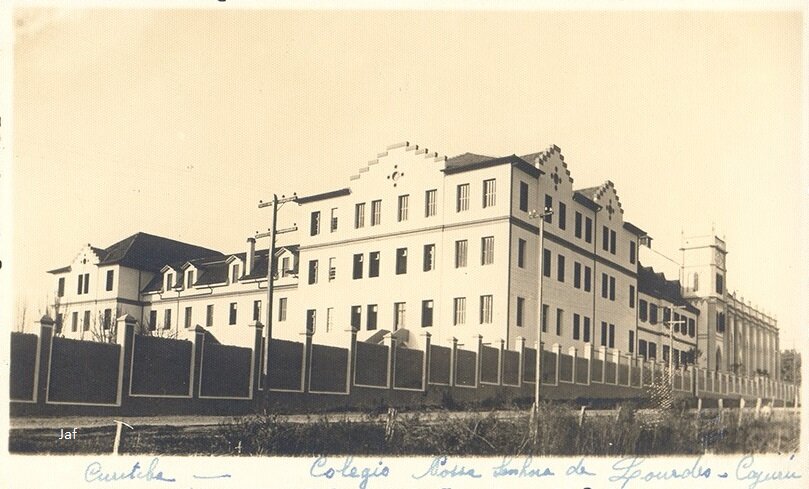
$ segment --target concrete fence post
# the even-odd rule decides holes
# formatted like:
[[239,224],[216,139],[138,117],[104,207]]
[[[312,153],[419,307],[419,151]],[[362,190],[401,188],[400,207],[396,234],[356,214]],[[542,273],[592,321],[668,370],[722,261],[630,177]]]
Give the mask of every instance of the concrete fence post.
[[600,380],[602,384],[606,382],[606,376],[607,350],[605,346],[600,346],[598,354],[600,359],[602,363],[601,376]]
[[385,336],[385,341],[387,344],[389,351],[387,370],[388,370],[388,375],[387,380],[389,389],[394,389],[395,378],[396,356],[397,341],[396,340],[392,333]]
[[424,352],[423,357],[422,380],[422,391],[427,391],[429,383],[430,366],[431,354],[431,335],[428,331],[422,334],[424,341]]
[[128,313],[116,319],[116,343],[120,345],[119,356],[119,364],[118,391],[116,397],[116,404],[121,408],[121,412],[125,413],[130,400],[131,380],[131,373],[133,369],[133,353],[137,322],[135,318]]
[[502,386],[503,384],[504,360],[505,340],[501,338],[500,340],[500,344],[498,360],[498,385]]
[[620,376],[621,354],[621,350],[612,350],[613,356],[615,363],[615,377],[614,379],[615,385],[620,385]]
[[584,350],[584,356],[587,360],[587,369],[586,384],[589,385],[591,384],[592,370],[592,363],[593,353],[592,344],[588,342],[589,343],[585,343]]
[[525,358],[525,353],[526,337],[517,337],[516,342],[519,354],[518,377],[518,386],[523,387],[524,366]]
[[260,400],[259,391],[263,387],[262,368],[263,330],[263,324],[259,321],[253,321],[250,325],[254,332],[254,339],[252,352],[251,373],[250,398],[255,401]]
[[303,378],[303,392],[307,394],[310,390],[311,376],[311,360],[313,345],[313,331],[307,330],[305,334],[304,362],[303,369],[304,373]]
[[475,384],[474,384],[476,388],[480,387],[482,364],[483,340],[483,336],[478,334],[473,336],[473,339],[476,339],[476,354],[475,377]]
[[561,349],[561,345],[557,343],[552,344],[552,349],[555,354],[555,372],[554,385],[559,385],[560,375],[560,365]]
[[351,389],[354,384],[356,365],[357,332],[357,329],[352,327],[350,330],[350,338],[347,373],[346,392],[350,394]]
[[572,359],[571,366],[571,381],[574,385],[576,384],[577,356],[577,351],[576,347],[569,347],[568,352]]
[[49,315],[45,314],[37,321],[39,333],[37,347],[36,363],[35,366],[37,374],[34,379],[34,399],[39,406],[43,406],[47,402],[48,382],[49,377],[52,342],[54,334],[54,321]]
[[194,399],[198,399],[201,395],[202,383],[202,367],[204,352],[206,331],[202,326],[197,325],[194,330],[192,365],[191,387],[192,391],[190,396]]
[[456,384],[457,357],[458,343],[458,339],[453,336],[452,340],[452,345],[450,355],[450,373],[449,386],[455,386]]

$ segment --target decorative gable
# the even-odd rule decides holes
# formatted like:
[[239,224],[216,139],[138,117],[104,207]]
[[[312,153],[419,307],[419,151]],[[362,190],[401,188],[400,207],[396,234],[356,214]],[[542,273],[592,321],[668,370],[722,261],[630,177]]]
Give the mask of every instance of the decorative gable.
[[557,194],[567,197],[572,193],[573,179],[559,147],[555,145],[553,145],[543,151],[522,156],[522,159],[544,172],[548,180],[547,188]]
[[623,211],[614,183],[608,180],[595,191],[592,198],[595,202],[602,206],[603,212],[609,221],[622,221],[623,215]]
[[385,184],[392,188],[396,187],[413,172],[420,172],[425,169],[409,165],[407,160],[397,156],[408,155],[411,159],[428,160],[428,163],[435,162],[445,162],[448,158],[435,152],[431,152],[426,148],[422,148],[409,142],[404,142],[388,146],[384,152],[378,153],[376,158],[367,162],[365,166],[359,168],[358,173],[350,177],[351,181],[367,178],[366,174],[379,180],[379,184]]
[[88,242],[79,252],[73,260],[71,266],[75,268],[75,267],[83,265],[97,265],[101,260],[101,254],[102,250],[92,247]]

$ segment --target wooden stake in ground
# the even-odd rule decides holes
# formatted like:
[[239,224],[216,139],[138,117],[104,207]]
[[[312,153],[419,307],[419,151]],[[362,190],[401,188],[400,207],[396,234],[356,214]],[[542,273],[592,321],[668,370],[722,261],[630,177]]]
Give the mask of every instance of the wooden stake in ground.
[[122,421],[118,420],[113,420],[116,424],[116,431],[114,440],[113,451],[114,456],[119,454],[120,441],[122,433],[122,425],[126,425],[129,429],[135,430],[132,426]]
[[584,406],[581,406],[579,417],[579,426],[580,428],[583,424],[584,418],[585,416],[586,406],[582,405]]

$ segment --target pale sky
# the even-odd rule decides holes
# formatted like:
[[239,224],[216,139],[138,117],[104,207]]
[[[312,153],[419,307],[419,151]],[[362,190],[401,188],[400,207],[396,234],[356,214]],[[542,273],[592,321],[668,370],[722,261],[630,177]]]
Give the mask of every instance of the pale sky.
[[[681,234],[710,233],[712,222],[729,247],[727,285],[778,318],[783,349],[804,336],[807,325],[807,174],[801,163],[802,18],[800,12],[658,12],[380,12],[290,11],[27,10],[16,12],[13,74],[13,289],[29,306],[29,315],[43,312],[44,298],[54,285],[46,270],[68,264],[85,242],[103,248],[140,230],[230,252],[243,251],[245,238],[268,226],[269,212],[256,206],[274,192],[308,194],[348,186],[348,177],[388,145],[405,140],[451,156],[468,151],[490,155],[524,154],[559,145],[578,188],[614,181],[627,219],[653,235],[655,250],[677,259]],[[284,208],[282,218],[291,223],[293,212]]]

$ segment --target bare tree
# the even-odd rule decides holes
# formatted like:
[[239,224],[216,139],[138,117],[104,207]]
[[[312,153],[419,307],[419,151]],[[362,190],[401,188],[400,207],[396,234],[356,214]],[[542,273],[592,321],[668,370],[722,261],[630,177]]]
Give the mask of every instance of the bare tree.
[[140,335],[148,336],[173,339],[177,339],[178,335],[177,330],[170,328],[160,327],[156,324],[152,325],[148,319],[146,319],[141,330]]
[[28,307],[27,302],[20,298],[17,299],[16,310],[17,324],[15,330],[20,333],[24,333],[26,329],[27,321],[27,313]]
[[111,313],[109,319],[105,320],[104,314],[101,310],[94,316],[90,330],[91,337],[92,341],[107,343],[117,343],[117,318],[120,316],[122,311],[120,306],[116,306],[115,313]]

